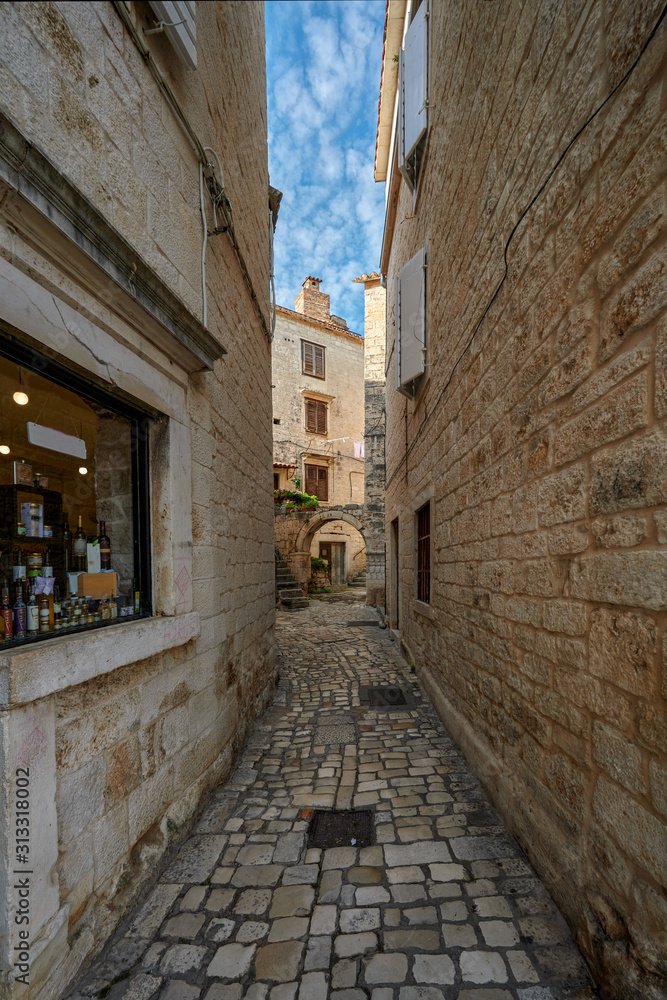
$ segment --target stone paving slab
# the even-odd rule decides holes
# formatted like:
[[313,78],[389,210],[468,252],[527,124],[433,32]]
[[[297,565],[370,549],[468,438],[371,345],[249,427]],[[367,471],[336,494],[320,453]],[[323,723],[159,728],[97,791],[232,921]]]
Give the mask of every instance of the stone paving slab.
[[[295,615],[278,611],[277,628],[285,668],[273,706],[258,723],[230,781],[214,791],[195,832],[170,859],[158,884],[129,918],[70,1000],[151,1000],[591,1000],[598,996],[561,915],[499,818],[384,629],[349,628],[350,608],[335,602],[315,602]],[[360,808],[373,811],[375,845],[308,848],[307,833],[314,808]],[[371,708],[359,696],[364,684],[407,687],[411,695],[408,706]],[[354,617],[378,620],[372,611],[359,605]]]

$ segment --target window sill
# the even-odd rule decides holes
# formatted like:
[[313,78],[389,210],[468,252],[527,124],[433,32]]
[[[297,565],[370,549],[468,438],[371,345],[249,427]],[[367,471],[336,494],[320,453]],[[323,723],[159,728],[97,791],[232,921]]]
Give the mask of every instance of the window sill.
[[416,599],[414,601],[414,609],[417,613],[429,618],[433,618],[434,614],[433,609],[431,605]]
[[200,620],[198,611],[177,616],[148,618],[135,622],[125,622],[68,638],[63,636],[0,653],[0,706],[5,708],[32,702],[146,658],[185,644],[200,635]]

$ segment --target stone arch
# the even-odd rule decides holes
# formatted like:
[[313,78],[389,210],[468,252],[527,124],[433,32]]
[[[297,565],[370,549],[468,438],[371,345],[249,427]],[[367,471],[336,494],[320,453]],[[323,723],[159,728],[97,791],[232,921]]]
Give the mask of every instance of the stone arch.
[[310,549],[313,535],[327,523],[336,520],[341,520],[355,527],[363,537],[367,550],[369,546],[370,535],[361,519],[348,511],[340,508],[329,508],[315,512],[302,526],[297,537],[295,547],[296,551],[302,553],[310,553]]

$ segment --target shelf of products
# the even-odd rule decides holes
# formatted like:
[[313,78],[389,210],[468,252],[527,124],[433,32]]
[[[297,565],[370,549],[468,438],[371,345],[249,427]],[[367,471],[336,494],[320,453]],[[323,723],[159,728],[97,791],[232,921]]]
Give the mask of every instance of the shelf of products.
[[76,377],[49,363],[40,363],[39,372],[22,363],[7,357],[0,342],[0,391],[6,403],[0,413],[0,643],[6,648],[150,615],[149,577],[146,422],[91,387],[78,383]]

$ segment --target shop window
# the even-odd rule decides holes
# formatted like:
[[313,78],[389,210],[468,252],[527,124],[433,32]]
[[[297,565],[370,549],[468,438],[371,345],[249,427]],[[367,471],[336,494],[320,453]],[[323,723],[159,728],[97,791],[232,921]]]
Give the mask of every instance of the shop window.
[[308,432],[323,435],[327,435],[327,404],[321,400],[305,399],[305,427]]
[[0,638],[5,648],[145,616],[151,614],[148,500],[148,459],[147,416],[120,402],[58,365],[17,344],[2,340],[0,344],[0,585],[1,593]]
[[306,492],[311,495],[317,497],[320,501],[327,502],[329,490],[328,489],[328,467],[317,466],[313,465],[305,465]]
[[431,565],[430,552],[430,501],[417,512],[417,600],[430,604]]
[[321,379],[325,379],[325,349],[323,346],[301,340],[302,354],[302,374],[309,375]]

